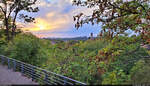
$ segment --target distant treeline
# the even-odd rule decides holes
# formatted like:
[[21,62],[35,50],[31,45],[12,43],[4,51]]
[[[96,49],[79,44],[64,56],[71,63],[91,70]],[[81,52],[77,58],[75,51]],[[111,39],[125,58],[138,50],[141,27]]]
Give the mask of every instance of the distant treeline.
[[86,37],[80,37],[68,38],[44,38],[42,39],[55,40],[68,41],[71,40],[88,40],[90,38],[88,37],[84,36]]

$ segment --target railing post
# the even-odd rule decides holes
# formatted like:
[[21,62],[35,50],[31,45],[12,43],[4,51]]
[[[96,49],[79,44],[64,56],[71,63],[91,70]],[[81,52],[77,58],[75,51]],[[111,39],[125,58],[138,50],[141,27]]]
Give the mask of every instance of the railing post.
[[32,81],[35,80],[34,73],[35,73],[34,69],[36,68],[32,67]]
[[0,55],[0,64],[2,61],[2,57]]
[[13,70],[16,71],[16,62],[17,61],[13,60]]
[[67,85],[67,81],[65,77],[64,80],[64,85]]
[[[33,79],[31,80],[36,80],[38,77],[43,79],[44,78],[44,79],[42,82],[45,84],[57,84],[55,85],[60,84],[66,85],[71,84],[73,85],[73,83],[68,82],[71,81],[75,82],[79,84],[85,85],[87,85],[83,83],[72,79],[68,78],[64,76],[62,76],[58,74],[48,71],[42,69],[35,66],[33,66],[29,64],[27,64],[23,62],[13,59],[10,58],[10,59],[4,56],[0,56],[0,58],[3,65],[4,63],[8,64],[8,66],[9,70],[13,65],[13,69],[15,72],[17,67],[18,68],[17,66],[19,65],[19,70],[20,72],[20,69],[22,74],[26,73],[26,71],[27,69],[25,68],[30,68],[27,70],[29,70],[31,71],[27,71],[29,72],[31,76],[29,76]],[[56,76],[55,79],[54,78],[55,81],[52,81],[54,80],[49,80],[49,79],[53,79],[53,76],[52,78],[48,78],[52,76],[49,76],[49,74],[53,75],[55,75]],[[38,75],[37,71],[38,73],[40,71],[40,75],[39,73],[40,76],[36,75],[37,73]],[[44,77],[42,75],[43,75],[43,73],[42,74],[41,76],[41,73],[42,72],[45,72],[44,73]],[[57,76],[60,77],[59,79],[56,78],[58,77]],[[59,82],[60,79],[61,79],[61,82]],[[12,65],[11,67],[11,63],[12,61]],[[57,83],[56,79],[57,81],[58,79],[58,81]],[[37,70],[38,68],[38,72]],[[31,70],[30,69],[31,68]]]
[[21,64],[21,73],[24,73],[24,66],[25,65]]
[[44,82],[45,84],[49,84],[47,83],[48,77],[47,72],[45,71],[44,70],[45,75]]
[[8,57],[7,61],[8,59],[8,69],[12,68],[10,66],[10,59]]
[[1,59],[2,61],[2,66],[4,63],[4,57],[2,55]]

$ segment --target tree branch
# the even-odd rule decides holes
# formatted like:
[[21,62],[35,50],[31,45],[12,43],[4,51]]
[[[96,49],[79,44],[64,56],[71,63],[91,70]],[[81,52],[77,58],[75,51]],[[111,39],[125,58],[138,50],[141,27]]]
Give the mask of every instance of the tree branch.
[[126,12],[134,14],[139,14],[141,13],[131,11],[131,10],[124,9],[119,7],[116,5],[111,4],[111,2],[107,2],[110,3],[108,4],[115,8],[122,10],[124,10]]
[[2,7],[0,5],[0,8],[5,15],[6,13]]

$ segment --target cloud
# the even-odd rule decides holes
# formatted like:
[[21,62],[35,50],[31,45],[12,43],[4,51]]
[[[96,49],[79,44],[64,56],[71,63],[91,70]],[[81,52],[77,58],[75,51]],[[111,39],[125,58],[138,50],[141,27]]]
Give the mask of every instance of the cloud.
[[[70,35],[71,36],[75,36],[70,34],[66,35],[64,32],[63,34],[59,32],[61,32],[70,31],[74,29],[75,29],[74,26],[73,16],[81,12],[86,14],[88,15],[92,14],[92,9],[89,9],[84,7],[80,7],[72,6],[72,0],[38,0],[37,4],[35,5],[39,7],[40,11],[34,15],[36,19],[35,22],[37,23],[32,23],[26,24],[22,23],[22,24],[24,27],[25,28],[21,28],[25,31],[29,31],[36,35],[48,37],[50,36],[50,37],[55,35],[60,36],[66,36]],[[58,32],[60,33],[57,33]]]
[[65,28],[64,29],[68,27],[70,25],[69,22],[70,24],[69,19],[66,15],[62,15],[56,18],[55,15],[58,15],[55,13],[49,13],[45,16],[47,16],[45,19],[40,17],[36,18],[35,23],[28,24],[25,28],[23,28],[24,31],[28,30],[33,32],[36,31],[52,30],[57,30],[61,28]]
[[46,6],[47,7],[51,5],[52,4],[47,4],[50,3],[45,0],[37,0],[35,5],[33,6],[43,7],[41,6]]

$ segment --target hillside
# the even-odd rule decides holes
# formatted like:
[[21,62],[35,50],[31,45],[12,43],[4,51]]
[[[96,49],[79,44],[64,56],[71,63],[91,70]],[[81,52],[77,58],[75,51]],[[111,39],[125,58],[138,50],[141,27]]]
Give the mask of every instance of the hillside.
[[98,38],[93,40],[89,39],[85,41],[82,40],[78,41],[68,40],[70,41],[63,41],[52,44],[51,40],[40,39],[36,37],[31,34],[20,34],[15,37],[13,41],[8,43],[4,41],[1,40],[0,49],[0,54],[6,55],[6,56],[17,59],[24,62],[43,68],[56,73],[61,74],[74,79],[77,80],[90,84],[130,84],[135,82],[140,83],[144,83],[144,81],[150,82],[149,73],[150,69],[149,58],[150,51],[149,51],[142,47],[141,46],[140,36],[134,36],[130,37],[120,36],[116,38],[111,39],[103,38]]
[[88,40],[90,38],[86,37],[75,37],[73,38],[44,38],[42,39],[55,40],[66,41],[75,40],[73,41],[82,40]]

